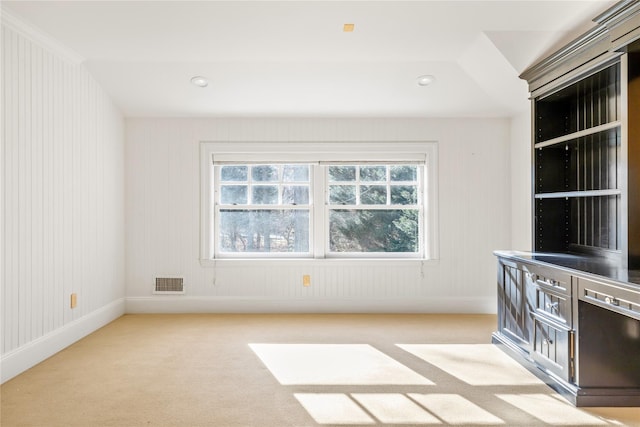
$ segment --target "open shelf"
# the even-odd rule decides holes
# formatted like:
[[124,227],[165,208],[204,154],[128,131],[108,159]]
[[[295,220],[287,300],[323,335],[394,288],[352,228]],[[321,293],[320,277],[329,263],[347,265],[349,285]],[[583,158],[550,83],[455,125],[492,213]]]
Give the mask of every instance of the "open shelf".
[[535,129],[535,143],[549,141],[585,130],[599,127],[620,120],[620,64],[616,63],[550,95],[537,99],[536,104]]
[[535,99],[534,184],[534,239],[536,251],[563,253],[583,253],[598,257],[620,260],[623,240],[621,234],[624,219],[621,210],[624,185],[622,181],[622,139],[620,62],[599,70],[579,81],[549,95]]
[[569,134],[554,138],[550,140],[540,142],[535,144],[534,147],[538,149],[559,144],[584,137],[599,133],[600,132],[612,129],[619,128],[621,124],[620,120],[612,122],[590,128],[579,131]]
[[617,195],[621,195],[621,190],[613,189],[608,190],[602,190],[580,191],[564,192],[544,193],[534,194],[536,199],[568,198],[587,197],[595,197]]
[[563,198],[536,198],[535,203],[535,251],[564,253],[575,252],[587,252],[608,257],[613,253],[618,254],[621,248],[620,226],[621,222],[621,194],[612,194],[589,197]]
[[[619,170],[621,145],[621,134],[619,125],[598,132],[566,140],[563,144],[558,144],[535,149],[535,197],[570,197],[581,196],[576,192],[589,192],[584,195],[607,195],[620,188]],[[559,193],[561,194],[548,196],[547,193]],[[593,191],[605,191],[599,194]]]

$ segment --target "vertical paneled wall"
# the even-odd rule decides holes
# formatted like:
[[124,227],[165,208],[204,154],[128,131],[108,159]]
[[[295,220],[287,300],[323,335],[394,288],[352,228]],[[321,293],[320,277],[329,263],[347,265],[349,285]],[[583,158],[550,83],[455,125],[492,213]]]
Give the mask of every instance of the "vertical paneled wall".
[[511,198],[512,240],[509,247],[517,250],[528,251],[532,250],[532,174],[531,121],[531,112],[530,108],[525,112],[511,118],[510,147],[510,164]]
[[[403,311],[487,312],[495,310],[496,264],[492,250],[511,247],[511,211],[509,139],[510,123],[507,119],[158,119],[127,119],[126,125],[127,309],[133,311],[216,311],[220,310],[353,311]],[[394,141],[438,141],[438,164],[439,260],[423,262],[353,262],[345,261],[277,262],[261,261],[219,262],[215,268],[200,265],[200,192],[199,141],[322,141],[389,141],[391,149]],[[187,291],[184,296],[152,295],[154,277],[184,277]],[[311,287],[302,287],[302,274],[311,274]]]
[[[122,116],[83,66],[37,43],[3,22],[2,31],[2,193],[3,200],[2,324],[0,346],[3,357],[57,331],[123,298],[124,293],[124,129]],[[78,306],[70,309],[71,293],[77,293]]]

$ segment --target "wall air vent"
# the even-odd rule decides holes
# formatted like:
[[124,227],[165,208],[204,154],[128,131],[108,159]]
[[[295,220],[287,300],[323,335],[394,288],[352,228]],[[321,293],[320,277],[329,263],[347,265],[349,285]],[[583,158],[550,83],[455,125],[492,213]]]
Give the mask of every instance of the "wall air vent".
[[171,278],[163,277],[161,278],[156,278],[155,281],[154,294],[184,294],[184,278]]

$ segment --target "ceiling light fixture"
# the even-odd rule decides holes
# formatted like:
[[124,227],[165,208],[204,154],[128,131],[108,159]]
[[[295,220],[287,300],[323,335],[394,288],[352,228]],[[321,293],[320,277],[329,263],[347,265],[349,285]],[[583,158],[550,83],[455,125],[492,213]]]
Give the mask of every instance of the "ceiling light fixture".
[[434,75],[423,75],[419,77],[418,76],[417,81],[418,85],[423,86],[427,86],[431,84],[436,80]]
[[349,23],[345,24],[344,24],[343,28],[343,32],[353,32],[354,30],[355,24]]
[[208,86],[208,81],[205,77],[201,76],[193,76],[190,81],[194,85],[203,88]]

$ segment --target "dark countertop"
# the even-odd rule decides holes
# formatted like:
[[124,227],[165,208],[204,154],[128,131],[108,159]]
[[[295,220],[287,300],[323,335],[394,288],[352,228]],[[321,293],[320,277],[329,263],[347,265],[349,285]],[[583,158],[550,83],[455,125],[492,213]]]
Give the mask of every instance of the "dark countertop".
[[640,286],[640,270],[629,270],[616,265],[613,261],[600,257],[596,257],[584,255],[556,253],[529,252],[513,251],[496,251],[493,253],[497,256],[532,262],[538,264],[548,264],[581,273],[587,273],[591,275],[603,277],[614,281],[626,283],[633,285]]

